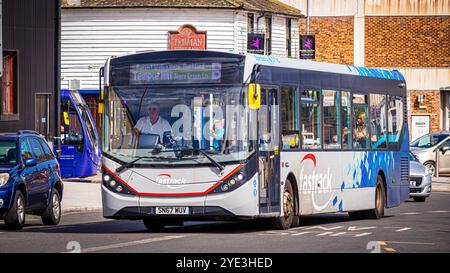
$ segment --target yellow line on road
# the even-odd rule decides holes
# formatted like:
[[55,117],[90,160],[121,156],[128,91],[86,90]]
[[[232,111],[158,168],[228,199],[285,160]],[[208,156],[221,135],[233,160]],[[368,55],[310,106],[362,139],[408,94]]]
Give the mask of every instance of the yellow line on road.
[[386,242],[382,241],[378,241],[378,244],[381,245],[386,246],[387,245]]
[[384,249],[389,252],[396,252],[396,250],[392,248],[386,247]]

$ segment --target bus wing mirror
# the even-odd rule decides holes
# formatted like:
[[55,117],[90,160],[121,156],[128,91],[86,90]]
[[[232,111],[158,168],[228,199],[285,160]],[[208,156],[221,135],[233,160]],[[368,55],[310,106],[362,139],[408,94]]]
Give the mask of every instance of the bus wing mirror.
[[260,108],[261,102],[261,86],[258,84],[257,84],[251,83],[253,84],[249,84],[248,91],[248,105],[250,109],[254,109],[257,110]]
[[68,112],[63,112],[64,124],[66,125],[70,125],[69,114]]

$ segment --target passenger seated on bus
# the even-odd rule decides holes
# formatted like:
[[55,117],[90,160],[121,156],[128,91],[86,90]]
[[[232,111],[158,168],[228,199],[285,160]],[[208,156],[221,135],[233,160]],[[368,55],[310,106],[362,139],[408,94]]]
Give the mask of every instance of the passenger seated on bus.
[[165,132],[172,132],[171,127],[168,121],[160,116],[160,104],[156,102],[151,102],[148,108],[148,116],[141,117],[136,124],[134,128],[135,133],[139,135],[140,134],[148,134],[159,135],[160,142],[161,140],[162,142]]
[[224,121],[222,120],[215,120],[214,125],[214,130],[212,131],[213,143],[213,147],[215,151],[221,151],[222,149],[225,131],[224,126]]
[[355,125],[354,136],[356,147],[361,148],[366,148],[366,143],[367,135],[365,123],[365,113],[360,113],[358,117]]
[[343,134],[342,136],[343,140],[342,144],[343,142],[343,148],[348,148],[349,146],[349,141],[348,136],[349,138],[348,131],[348,127],[344,127],[343,130]]

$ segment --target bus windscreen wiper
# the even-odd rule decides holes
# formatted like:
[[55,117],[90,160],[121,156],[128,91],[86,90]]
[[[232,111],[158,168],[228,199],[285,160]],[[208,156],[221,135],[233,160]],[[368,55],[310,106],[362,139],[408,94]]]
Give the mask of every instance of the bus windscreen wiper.
[[185,151],[198,152],[205,156],[214,166],[218,168],[220,172],[221,172],[226,168],[217,161],[209,155],[208,154],[206,151],[199,149],[195,149],[191,148],[189,149],[181,149],[179,150],[181,153]]
[[138,161],[145,158],[154,158],[152,157],[144,156],[140,156],[136,158],[136,159],[126,163],[116,169],[116,173],[120,173],[121,172],[125,169],[127,169],[131,167]]

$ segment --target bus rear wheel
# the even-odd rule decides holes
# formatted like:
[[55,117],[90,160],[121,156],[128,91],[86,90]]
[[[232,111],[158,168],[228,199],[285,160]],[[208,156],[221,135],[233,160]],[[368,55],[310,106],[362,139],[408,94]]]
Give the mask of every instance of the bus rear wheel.
[[295,215],[295,197],[291,181],[287,178],[283,198],[283,206],[284,216],[274,218],[270,220],[271,227],[277,229],[286,230],[293,226],[297,226],[299,221],[299,217]]
[[382,177],[378,174],[377,180],[375,196],[375,208],[370,210],[365,211],[363,212],[364,218],[371,219],[379,219],[383,217],[384,215],[384,209],[386,205],[385,190],[383,185],[383,181]]

